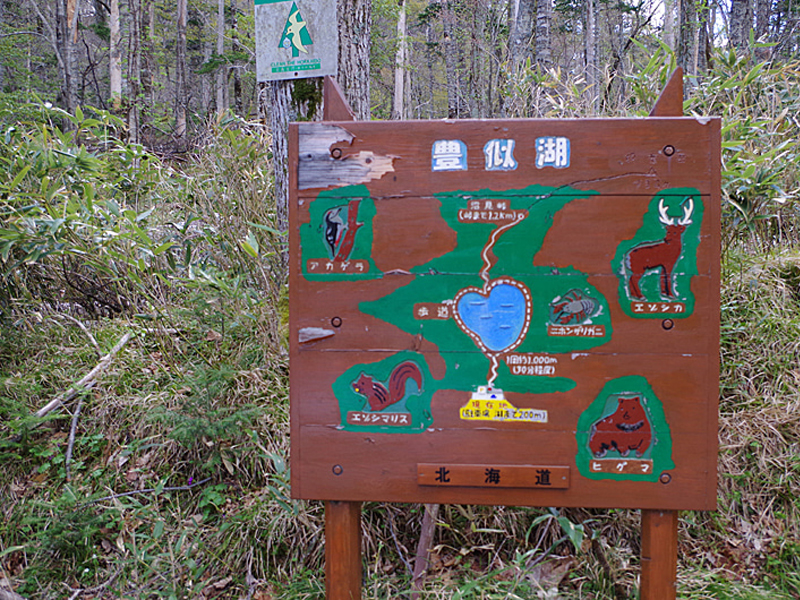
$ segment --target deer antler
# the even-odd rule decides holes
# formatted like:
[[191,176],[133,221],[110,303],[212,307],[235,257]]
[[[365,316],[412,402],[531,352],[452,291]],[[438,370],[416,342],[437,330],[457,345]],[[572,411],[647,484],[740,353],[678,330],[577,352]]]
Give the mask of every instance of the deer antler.
[[691,196],[687,196],[684,200],[684,204],[688,199],[688,206],[683,206],[684,214],[683,218],[679,220],[679,225],[687,225],[692,224],[691,217],[693,210],[693,199]]
[[667,215],[667,209],[664,204],[664,200],[662,197],[659,202],[659,215],[660,215],[659,219],[662,224],[667,225],[673,225],[675,220]]

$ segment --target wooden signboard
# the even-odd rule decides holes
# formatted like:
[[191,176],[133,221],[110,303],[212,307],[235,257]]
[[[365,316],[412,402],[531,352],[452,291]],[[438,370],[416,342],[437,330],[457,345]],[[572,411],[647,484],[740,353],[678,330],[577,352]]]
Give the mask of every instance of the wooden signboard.
[[328,561],[328,599],[358,597],[358,501],[643,508],[642,598],[674,598],[677,509],[711,510],[716,506],[717,407],[719,366],[720,119],[666,116],[679,113],[683,87],[675,76],[650,118],[622,119],[377,122],[332,121],[290,126],[291,485],[293,498],[327,500],[329,557],[348,556]]
[[715,508],[718,386],[720,122],[717,118],[657,118],[631,119],[301,123],[291,125],[291,338],[292,496],[309,499],[706,510]]

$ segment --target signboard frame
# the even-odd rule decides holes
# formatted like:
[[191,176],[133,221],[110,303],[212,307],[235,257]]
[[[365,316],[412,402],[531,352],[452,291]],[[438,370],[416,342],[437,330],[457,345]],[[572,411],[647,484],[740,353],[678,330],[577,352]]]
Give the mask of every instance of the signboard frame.
[[[341,512],[343,506],[366,500],[532,505],[537,506],[581,506],[645,508],[643,524],[649,532],[662,528],[671,540],[677,521],[675,509],[714,509],[716,500],[716,420],[718,387],[719,259],[719,119],[660,119],[657,105],[655,118],[644,120],[524,121],[361,123],[329,122],[318,124],[293,124],[290,129],[290,166],[291,188],[290,225],[292,312],[290,325],[292,368],[292,493],[294,497],[326,499],[330,510]],[[353,238],[360,229],[384,236],[382,228],[396,226],[408,235],[409,228],[399,215],[386,208],[391,202],[424,200],[437,207],[431,216],[442,218],[446,201],[461,203],[446,224],[457,230],[457,244],[450,243],[448,250],[466,246],[461,231],[477,210],[479,216],[473,221],[479,225],[483,222],[497,231],[529,218],[536,209],[530,202],[530,212],[521,216],[518,199],[524,196],[527,203],[534,191],[511,186],[512,198],[505,202],[502,188],[495,183],[499,176],[511,174],[513,179],[520,164],[526,164],[530,179],[548,180],[549,189],[534,192],[551,199],[567,189],[579,189],[578,196],[567,198],[563,204],[554,205],[544,212],[555,230],[565,224],[557,222],[570,206],[581,207],[570,215],[591,210],[587,201],[611,197],[624,209],[638,203],[637,225],[623,244],[621,239],[612,262],[620,272],[596,273],[593,282],[603,281],[603,298],[610,298],[616,288],[618,306],[604,305],[611,318],[604,327],[617,326],[615,332],[603,332],[600,348],[611,343],[605,338],[623,334],[618,323],[629,321],[637,323],[641,334],[632,337],[629,330],[626,338],[632,346],[623,362],[638,365],[627,371],[648,373],[662,361],[690,367],[683,370],[674,366],[657,376],[661,380],[649,388],[647,379],[634,381],[624,368],[611,369],[619,377],[609,377],[602,366],[588,366],[597,382],[592,398],[582,400],[584,411],[579,415],[573,411],[570,416],[574,421],[568,461],[575,459],[559,488],[537,489],[537,475],[541,478],[546,470],[549,478],[565,467],[564,461],[513,460],[519,449],[519,439],[507,445],[512,449],[496,459],[475,461],[459,437],[449,460],[435,444],[424,440],[444,431],[455,431],[461,426],[480,439],[478,445],[502,449],[503,444],[492,445],[492,437],[510,437],[507,432],[527,428],[534,433],[534,410],[518,423],[490,418],[475,428],[465,406],[453,408],[452,397],[442,402],[443,390],[438,405],[448,404],[451,414],[444,427],[435,427],[443,418],[435,415],[431,422],[423,422],[420,431],[387,432],[387,428],[402,426],[384,421],[385,409],[381,402],[410,401],[410,396],[436,381],[433,371],[419,368],[425,361],[403,360],[387,363],[380,369],[364,369],[364,365],[382,363],[377,354],[402,354],[402,347],[395,342],[401,338],[412,342],[406,350],[432,356],[441,349],[422,347],[427,340],[421,335],[415,348],[407,326],[394,324],[404,334],[377,328],[378,346],[365,348],[363,334],[394,309],[402,311],[402,301],[382,310],[368,304],[379,302],[386,290],[376,291],[371,282],[399,278],[390,286],[390,295],[408,286],[410,279],[423,277],[414,268],[428,263],[419,261],[421,250],[412,243],[408,261],[399,260],[394,268],[386,269],[386,255],[392,248],[384,242],[382,261],[373,260],[370,255],[359,255],[353,239],[348,242],[348,226]],[[446,318],[456,322],[462,333],[467,334],[486,357],[496,354],[505,360],[505,366],[534,367],[530,374],[540,378],[548,376],[535,366],[536,355],[543,361],[552,353],[514,353],[516,340],[493,340],[475,324],[466,309],[459,309],[459,299],[477,304],[491,304],[495,288],[509,293],[510,303],[519,300],[523,305],[526,292],[543,286],[519,284],[520,275],[515,273],[487,276],[483,287],[456,283]],[[648,478],[631,477],[629,472],[603,473],[597,478],[577,465],[582,453],[588,467],[605,452],[618,453],[618,462],[633,451],[632,462],[641,457],[637,449],[646,443],[652,470]],[[591,293],[557,296],[550,305],[561,299],[568,303],[567,311],[552,315],[548,333],[565,328],[595,326],[587,312],[599,318],[602,312],[588,300],[597,300]],[[587,218],[582,226],[578,221],[576,236],[593,251],[601,251],[600,237],[616,230],[614,221],[590,228],[593,219]],[[364,410],[341,410],[338,418],[331,418],[332,412],[322,419],[318,418],[326,403],[339,402],[348,393],[360,394]],[[630,437],[613,432],[626,431],[620,410],[623,406],[633,408],[635,426],[644,421],[650,436],[642,436],[641,425]],[[571,245],[568,240],[554,247],[538,266],[550,265],[561,276],[567,265],[553,263]],[[667,388],[679,390],[679,395],[694,398],[683,413],[673,411],[674,398],[659,399]],[[651,538],[646,534],[642,552],[671,556],[671,551],[662,547],[663,535]],[[341,194],[337,200],[325,205],[324,188],[339,189],[362,185],[367,192]],[[674,109],[678,104],[673,78],[660,103]],[[686,161],[700,165],[697,186],[684,186],[685,174],[691,172]],[[571,360],[579,362],[591,356],[598,346],[585,345],[571,353]],[[673,260],[666,253],[670,238],[670,226],[681,247],[680,257]],[[424,321],[434,307],[432,303],[418,302],[413,307],[417,320]],[[337,385],[331,383],[331,370],[342,373],[341,364],[358,365],[363,369],[345,373]],[[541,302],[531,300],[520,321],[531,322],[531,314],[542,315]],[[380,210],[357,213],[355,206],[366,207],[373,196],[386,202]],[[328,257],[307,254],[315,246],[311,236],[316,236],[318,254],[321,240],[329,242]],[[615,182],[627,178],[629,182],[639,180],[639,189],[630,193],[620,189]],[[570,495],[574,481],[592,481],[583,492]],[[417,236],[434,240],[438,231],[416,227]],[[693,472],[696,480],[685,485],[672,485],[674,473],[682,480]],[[504,400],[505,415],[516,415],[521,407]],[[400,443],[394,461],[391,449],[395,441],[415,437],[411,444]],[[535,138],[525,151],[508,143]],[[474,388],[472,400],[479,394],[490,395],[494,387]],[[352,439],[352,450],[335,442],[336,437]],[[688,253],[695,268],[677,267]],[[415,222],[429,224],[418,218],[425,210],[409,209]],[[635,315],[637,302],[654,315]],[[366,216],[373,220],[382,210],[385,216],[376,224],[359,219]],[[484,178],[491,183],[484,188],[463,183],[479,181]],[[586,193],[587,182],[601,189],[595,196]],[[348,293],[356,297],[349,306],[337,300],[338,295],[346,299]],[[361,324],[356,314],[365,310],[372,317]],[[362,418],[378,415],[381,422],[364,424]],[[601,276],[618,277],[620,281],[611,287]],[[499,247],[484,248],[483,258],[495,254]],[[517,483],[509,482],[505,469],[514,470]],[[649,291],[644,291],[636,285],[649,278]],[[619,348],[612,344],[608,356],[619,356]],[[641,138],[638,147],[635,140],[623,136],[632,132]],[[661,293],[661,305],[646,296]],[[686,438],[680,430],[695,427],[694,431]],[[353,513],[351,509],[347,516],[351,536]],[[353,359],[364,352],[370,353],[368,360]],[[648,255],[657,254],[659,264],[654,266]],[[483,155],[475,158],[474,148],[483,148]],[[541,239],[535,253],[548,247]],[[584,253],[574,260],[592,262]],[[656,451],[659,447],[667,457],[655,458]],[[619,150],[627,143],[633,150],[626,153]],[[350,333],[341,326],[357,323]],[[392,482],[392,471],[404,473]],[[683,351],[677,338],[689,343]],[[420,459],[425,454],[433,455],[432,461]],[[551,414],[558,403],[554,402],[546,412]],[[322,209],[314,213],[313,206],[316,201]],[[412,423],[419,420],[409,408]],[[589,288],[577,285],[578,292],[586,292]],[[490,476],[490,470],[502,472],[500,476]],[[415,446],[423,446],[423,453],[414,452]],[[485,203],[472,208],[470,201]],[[490,200],[495,203],[490,209],[484,204]],[[337,347],[346,360],[336,356]],[[459,479],[450,486],[457,471]],[[397,150],[392,153],[389,144],[394,144]],[[672,274],[673,269],[681,270],[682,274]],[[592,144],[604,147],[598,152]],[[354,198],[364,202],[352,205]],[[388,484],[381,482],[381,477],[390,480]],[[525,339],[528,331],[517,336]],[[565,394],[569,392],[557,391],[550,394]],[[477,400],[489,402],[488,396]],[[309,383],[316,379],[321,385]],[[498,200],[504,203],[497,209]]]

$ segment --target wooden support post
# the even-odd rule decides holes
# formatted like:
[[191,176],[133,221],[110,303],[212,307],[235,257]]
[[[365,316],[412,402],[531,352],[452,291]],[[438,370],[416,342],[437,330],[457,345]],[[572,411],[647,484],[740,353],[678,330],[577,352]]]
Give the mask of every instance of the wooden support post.
[[[361,502],[325,501],[326,520],[325,525],[326,544],[325,548],[326,566],[326,600],[360,600],[362,572],[361,561],[361,528],[360,524]],[[324,120],[355,121],[355,116],[336,80],[327,75],[324,79]]]
[[640,600],[676,600],[677,553],[677,533],[678,511],[649,510],[641,510],[642,530]]
[[[642,526],[640,600],[676,600],[677,559],[677,531],[678,511],[642,510],[641,515]],[[650,114],[655,117],[683,116],[683,71],[679,66],[673,73]]]
[[361,564],[361,529],[360,525],[361,502],[325,501],[325,522],[326,600],[360,600],[362,571]]
[[323,90],[324,105],[323,110],[323,117],[325,121],[356,121],[355,114],[347,101],[341,88],[336,80],[330,76],[325,76]]

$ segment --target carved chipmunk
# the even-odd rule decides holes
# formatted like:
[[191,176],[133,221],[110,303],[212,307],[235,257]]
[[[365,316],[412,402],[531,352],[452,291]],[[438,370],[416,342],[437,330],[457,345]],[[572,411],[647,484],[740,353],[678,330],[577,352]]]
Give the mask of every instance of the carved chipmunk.
[[417,383],[418,390],[422,391],[422,375],[419,368],[414,362],[406,361],[396,366],[390,375],[386,386],[363,372],[356,381],[352,383],[353,390],[358,394],[365,396],[372,411],[379,411],[402,400],[406,394],[406,383],[410,379]]

